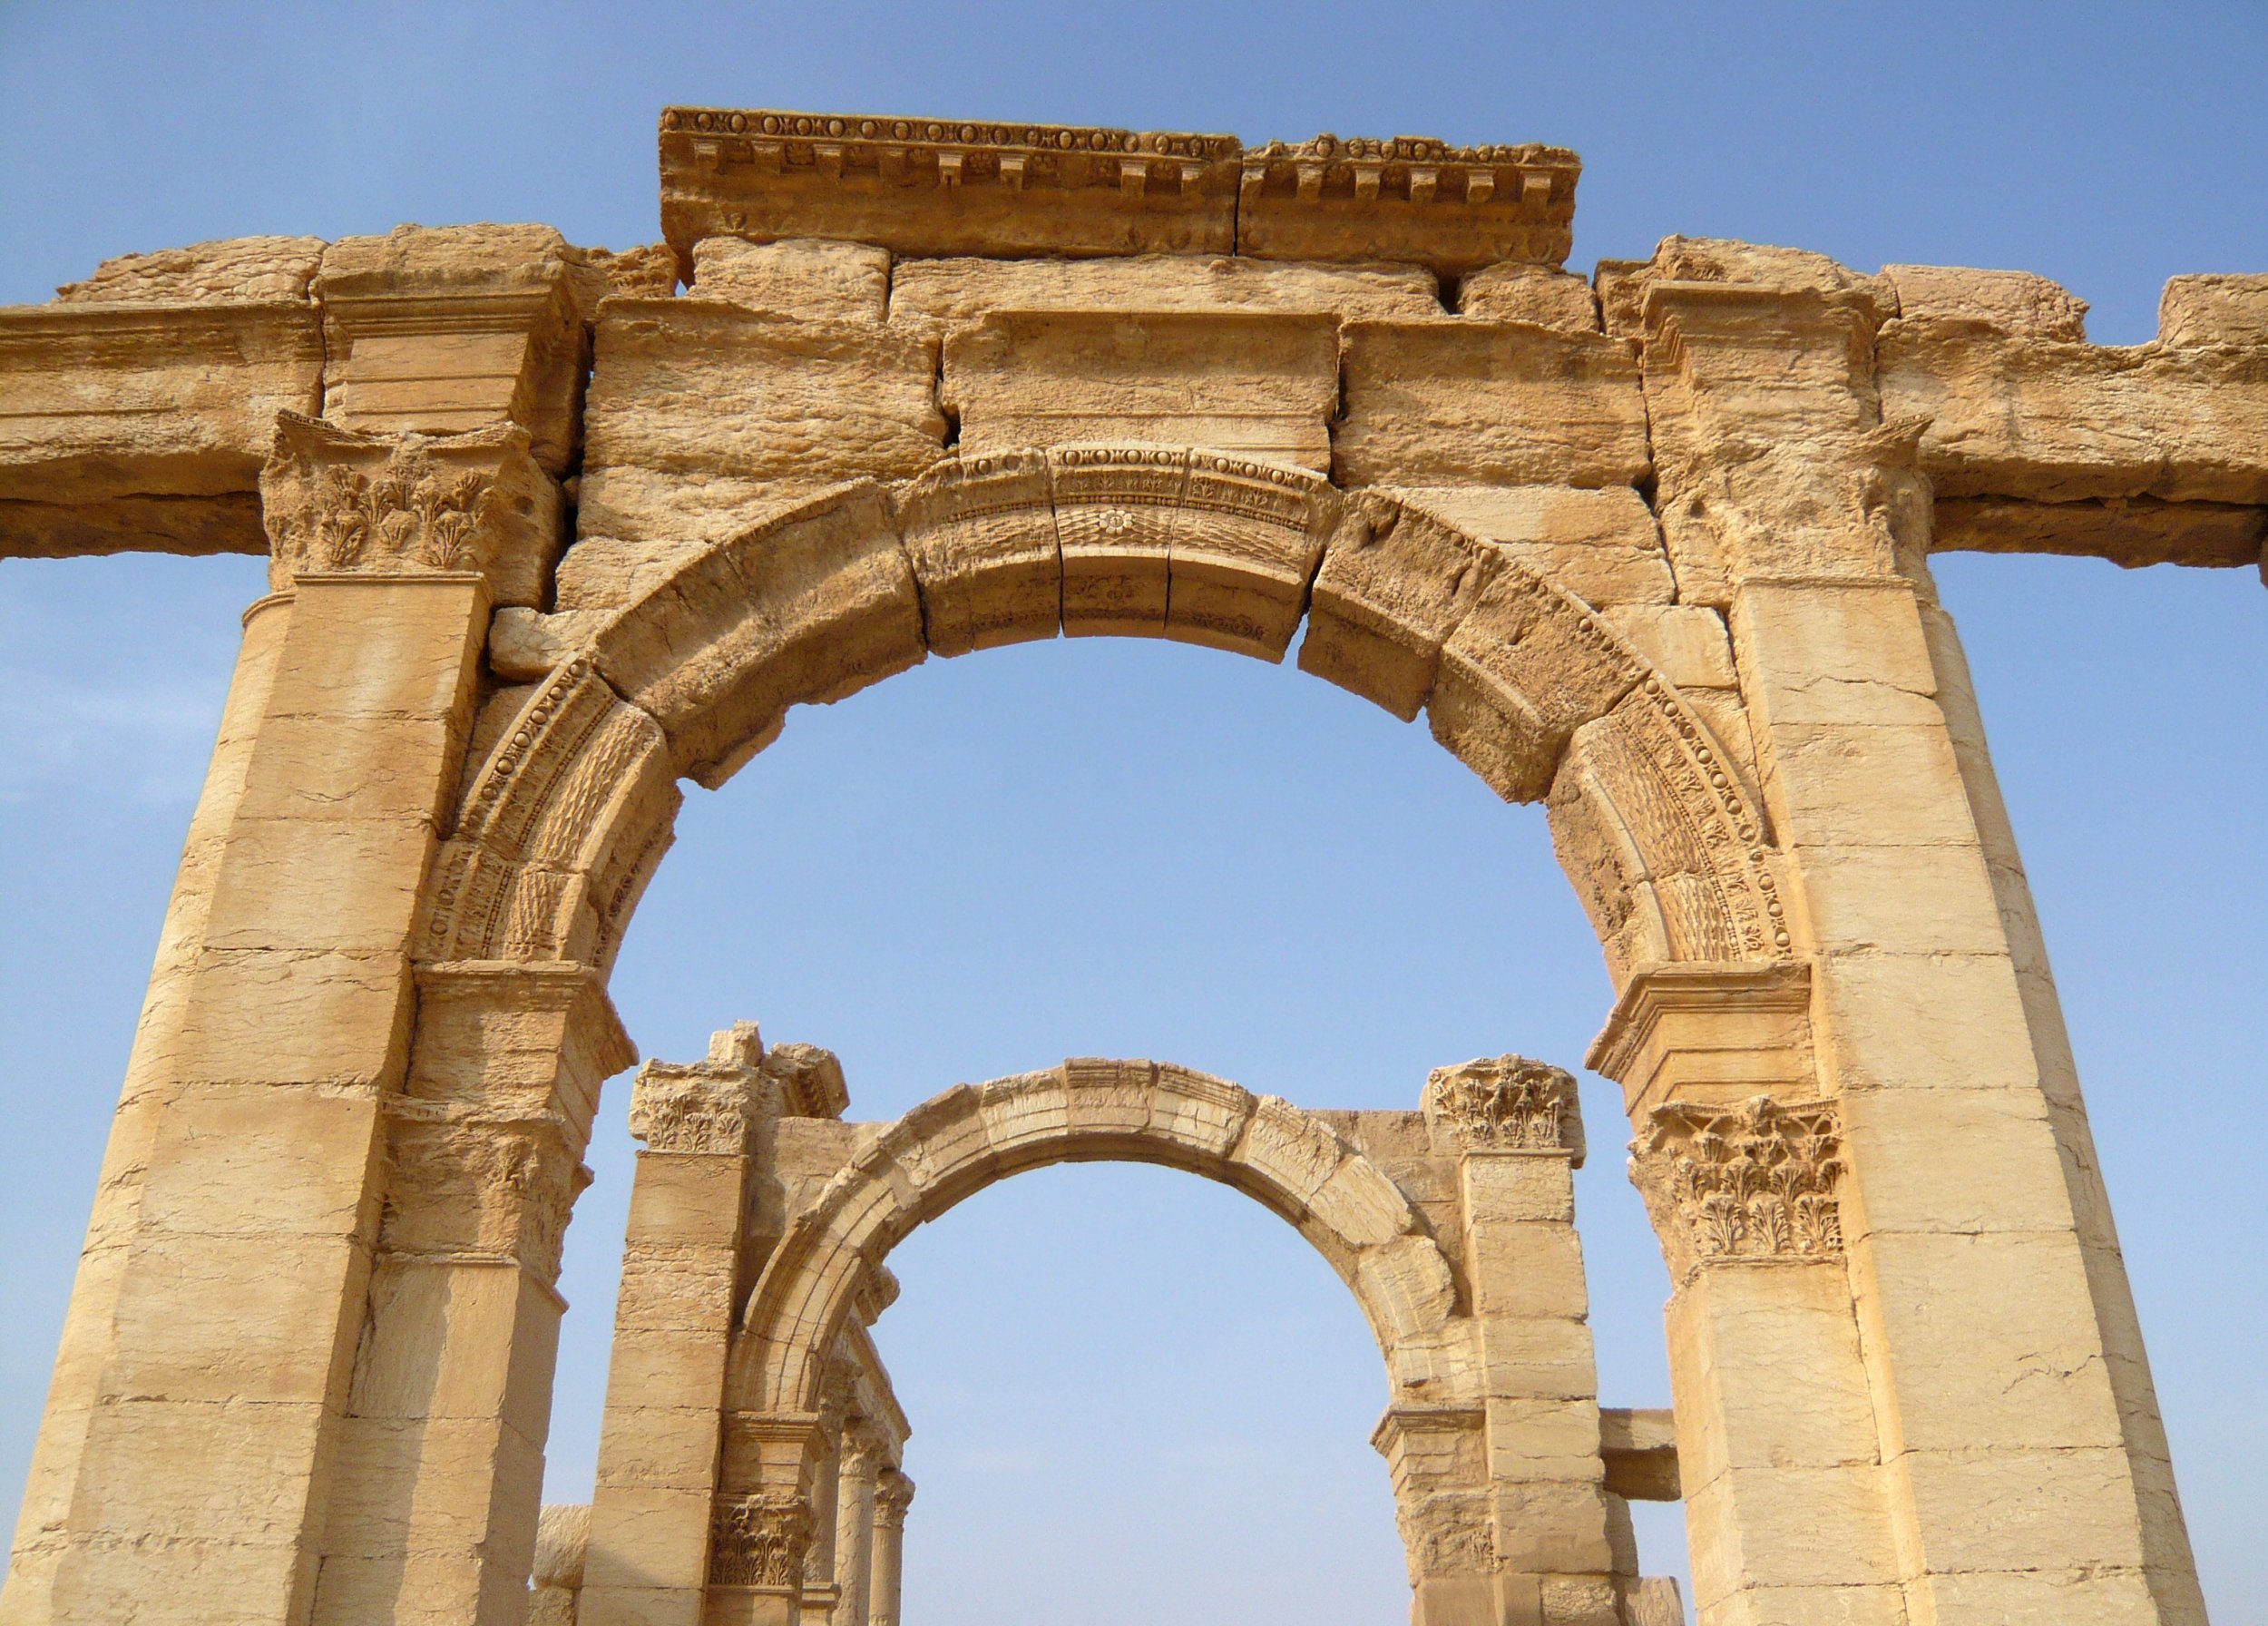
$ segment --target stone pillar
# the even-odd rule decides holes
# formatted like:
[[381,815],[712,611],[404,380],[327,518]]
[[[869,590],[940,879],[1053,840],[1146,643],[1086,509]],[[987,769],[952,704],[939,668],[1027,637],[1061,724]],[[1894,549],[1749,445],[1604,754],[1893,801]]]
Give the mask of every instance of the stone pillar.
[[704,1621],[707,1626],[800,1626],[805,1618],[807,1576],[813,1566],[818,1523],[814,1510],[832,1506],[833,1485],[817,1472],[829,1445],[828,1420],[819,1414],[733,1414],[728,1419],[724,1470],[730,1481],[753,1487],[719,1500],[713,1528]]
[[1674,1286],[1667,1313],[1678,1445],[1696,1606],[1704,1621],[1804,1621],[1831,1610],[1837,1620],[1892,1626],[1907,1619],[1898,1585],[1890,1514],[1844,1265],[1838,1200],[1842,1171],[1834,1109],[1829,1102],[1784,1107],[1762,1095],[1731,1109],[1674,1103],[1653,1110],[1631,1165],[1661,1239]]
[[591,1536],[580,1616],[581,1626],[699,1626],[708,1572],[727,1365],[738,1287],[751,1265],[741,1257],[750,1189],[768,1122],[777,1112],[777,1088],[762,1072],[763,1046],[753,1023],[716,1033],[706,1062],[685,1067],[650,1062],[640,1073],[630,1104],[631,1131],[641,1141],[631,1204],[591,1517]]
[[840,1594],[836,1583],[836,1547],[839,1533],[843,1470],[842,1401],[839,1395],[830,1395],[823,1412],[825,1434],[824,1452],[816,1464],[809,1498],[812,1518],[812,1537],[805,1562],[798,1617],[802,1626],[830,1626]]
[[[1458,1158],[1465,1257],[1485,1386],[1484,1432],[1493,1620],[1555,1626],[1618,1626],[1618,1595],[1637,1574],[1617,1575],[1614,1507],[1607,1495],[1584,1267],[1574,1223],[1571,1171],[1584,1151],[1576,1085],[1565,1071],[1513,1055],[1434,1071],[1423,1106],[1437,1148]],[[1421,1590],[1421,1626],[1464,1619],[1463,1607],[1442,1613]]]
[[879,1476],[875,1494],[872,1562],[869,1598],[869,1626],[901,1626],[904,1525],[916,1490],[914,1482],[896,1468],[885,1468]]
[[[1813,255],[1670,240],[1637,279],[1610,293],[1618,323],[1641,337],[1663,524],[1682,593],[1725,608],[1794,916],[1813,958],[1813,1016],[1821,1091],[1838,1103],[1845,1169],[1841,1206],[1851,1303],[1891,1523],[1893,1582],[1910,1618],[1940,1626],[2030,1618],[2148,1623],[2204,1619],[2141,1345],[2013,847],[2006,841],[1950,626],[1937,619],[1928,580],[1929,495],[1913,465],[1918,425],[1883,424],[1873,377],[1873,333],[1892,302],[1886,289]],[[1741,1529],[1743,1567],[1752,1576],[1794,1569],[1764,1552],[1813,1528],[1804,1476],[1788,1470],[1774,1523]],[[1872,1548],[1814,1558],[1820,1585],[1877,1587]]]
[[839,1597],[832,1617],[833,1626],[869,1626],[878,1475],[884,1467],[882,1446],[864,1428],[855,1425],[846,1432],[841,1460],[836,1529],[835,1579]]
[[0,1617],[43,1621],[73,1617],[73,1596],[92,1582],[85,1548],[93,1508],[83,1498],[100,1484],[81,1485],[89,1435],[105,1386],[104,1371],[118,1344],[120,1291],[147,1183],[152,1149],[175,1089],[176,1060],[204,951],[205,928],[230,829],[245,791],[254,747],[284,648],[293,595],[287,592],[262,598],[244,612],[244,634],[205,785],[192,817],[126,1072],[23,1502]]

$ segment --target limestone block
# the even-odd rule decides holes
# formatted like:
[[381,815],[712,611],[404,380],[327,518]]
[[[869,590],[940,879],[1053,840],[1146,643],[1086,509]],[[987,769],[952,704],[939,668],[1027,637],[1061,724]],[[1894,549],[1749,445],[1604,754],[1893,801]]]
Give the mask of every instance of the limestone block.
[[[276,668],[269,716],[324,719],[358,733],[363,724],[408,719],[445,721],[460,717],[475,672],[484,589],[464,576],[332,578],[301,584],[295,594],[290,628]],[[263,734],[248,769],[247,794],[271,774],[292,774],[298,767]]]
[[281,818],[240,820],[234,828],[215,889],[205,937],[211,950],[336,950],[348,954],[406,953],[426,862],[435,842],[432,827],[425,818],[299,819]]
[[1824,722],[1783,724],[1773,730],[1774,765],[1769,783],[1774,812],[1785,839],[1804,847],[1911,846],[1975,847],[1980,840],[1976,821],[1968,806],[1957,759],[1942,726],[1872,726]]
[[2084,343],[2087,303],[2049,279],[2029,272],[1908,265],[1884,266],[1881,275],[1894,289],[1900,318],[1969,322],[2026,338]]
[[671,107],[660,115],[661,211],[664,234],[688,268],[693,243],[725,233],[760,241],[807,237],[875,243],[908,258],[979,254],[1004,258],[1232,251],[1241,144],[1232,136],[882,117],[836,117],[781,111]]
[[309,299],[309,289],[326,244],[313,237],[257,236],[206,241],[182,248],[122,256],[103,260],[90,278],[59,287],[56,300],[63,303],[165,303],[218,301],[253,303]]
[[181,1077],[251,1083],[328,1083],[370,1089],[399,1074],[406,1053],[408,971],[397,951],[376,955],[293,949],[210,952],[200,959],[182,1020],[176,1064]]
[[1557,485],[1593,487],[1637,485],[1652,468],[1637,361],[1626,343],[1599,335],[1569,333],[1528,323],[1444,318],[1432,321],[1353,321],[1344,328],[1344,406],[1333,439],[1333,475],[1342,485]]
[[[512,1431],[475,1419],[415,1420],[351,1416],[341,1425],[342,1455],[331,1487],[331,1515],[325,1542],[327,1571],[333,1560],[383,1559],[407,1553],[434,1558],[451,1549],[463,1552],[491,1541],[514,1547],[523,1578],[533,1555],[542,1473],[541,1451]],[[351,1621],[335,1600],[318,1610],[318,1620]],[[526,1512],[517,1518],[503,1511],[524,1496]],[[428,1572],[427,1582],[448,1583],[446,1575]]]
[[150,545],[175,552],[263,552],[256,504],[248,505],[279,410],[314,411],[319,406],[323,341],[314,309],[297,298],[252,303],[70,303],[0,309],[0,552],[46,554]]
[[2055,502],[2146,495],[2163,499],[2255,504],[2268,502],[2268,461],[2258,449],[2268,436],[2268,350],[2255,344],[2123,348],[2001,335],[1965,322],[1927,318],[1897,321],[1884,328],[1878,349],[1883,416],[1925,420],[1921,463],[1941,497],[1989,495]]
[[1471,1290],[1475,1315],[1484,1317],[1580,1318],[1588,1315],[1588,1295],[1579,1241],[1571,1228],[1540,1226],[1527,1229],[1517,1254],[1488,1261],[1473,1260]]
[[1766,726],[1774,729],[1792,723],[1911,724],[1941,728],[1935,667],[1911,588],[1901,582],[1875,585],[1745,585],[1728,620],[1747,688]]
[[1399,487],[1394,494],[1452,526],[1490,542],[1566,591],[1592,605],[1670,604],[1676,590],[1658,529],[1641,495],[1622,485],[1594,490],[1548,485]]
[[2000,1567],[2006,1554],[2022,1553],[2029,1565],[2048,1572],[2140,1568],[2146,1558],[2124,1450],[2107,1447],[2052,1450],[1988,1449],[1910,1450],[1897,1460],[1922,1528],[1931,1533],[1931,1566],[1949,1572],[1986,1572]]
[[1950,1078],[1944,1087],[1923,1089],[1844,1088],[1841,1113],[1853,1167],[1843,1195],[1842,1220],[1847,1239],[1862,1239],[1880,1230],[1969,1235],[1989,1231],[2048,1232],[2072,1225],[2072,1209],[2046,1102],[2036,1091],[1964,1088]]
[[[197,1530],[206,1551],[220,1556],[229,1548],[296,1544],[304,1539],[304,1521],[316,1441],[326,1410],[319,1403],[270,1403],[249,1400],[188,1403],[126,1396],[104,1406],[91,1427],[83,1465],[85,1495],[74,1517],[75,1532],[143,1541]],[[194,1474],[152,1471],[153,1465],[199,1464]],[[132,1619],[141,1608],[129,1604],[115,1618]],[[198,1617],[187,1609],[172,1618],[185,1621]]]
[[628,1237],[632,1244],[733,1246],[738,1239],[745,1177],[740,1158],[724,1153],[640,1151]]
[[[1846,1091],[1869,1087],[2003,1089],[2020,1093],[2040,1089],[2040,1063],[2025,1024],[2015,970],[2005,952],[1970,955],[1903,953],[1839,958],[1818,968],[1820,1017],[1823,1033],[1833,1033],[1838,1073]],[[1944,1020],[1915,1022],[1917,1011],[1943,1014]]]
[[942,399],[961,425],[961,446],[970,454],[1086,442],[1132,442],[1202,446],[1323,471],[1330,466],[1329,417],[1338,405],[1336,324],[1327,315],[1274,311],[1093,312],[1009,310],[988,313],[974,327],[952,330],[944,339]]
[[[1612,1572],[1612,1557],[1606,1493],[1598,1483],[1578,1480],[1530,1480],[1498,1478],[1491,1487],[1497,1561],[1506,1570],[1529,1573],[1588,1572],[1603,1577]],[[1605,1615],[1591,1617],[1602,1626],[1613,1626],[1615,1616],[1610,1599]]]
[[2021,1214],[1988,1218],[1980,1232],[1887,1230],[1879,1217],[1866,1244],[1860,1286],[1862,1317],[1902,1352],[1893,1376],[1896,1411],[1884,1418],[1885,1450],[1921,1453],[1973,1450],[2045,1454],[2117,1448],[2122,1436],[2080,1246],[2070,1233],[2068,1205],[2060,1232],[2019,1232],[2009,1229]]
[[1405,721],[1413,720],[1433,688],[1443,642],[1476,600],[1488,576],[1500,565],[1490,547],[1419,511],[1374,499],[1348,501],[1314,584],[1308,632],[1300,649],[1299,667],[1373,700]]
[[1419,261],[1449,277],[1506,259],[1557,266],[1569,252],[1579,162],[1570,151],[1541,145],[1461,147],[1425,137],[1342,139],[1326,133],[1295,145],[1278,141],[1244,153],[1236,229],[1238,253],[1264,259]]
[[758,244],[735,237],[716,237],[694,244],[691,297],[707,301],[723,301],[803,321],[882,321],[889,309],[892,258],[886,250],[868,244],[816,240],[792,240]]
[[[1833,1621],[1837,1626],[1907,1626],[1910,1621],[1901,1587],[1887,1583],[1879,1585],[1804,1586],[1749,1585],[1713,1603],[1710,1621],[1728,1626],[1817,1626],[1820,1621]],[[1667,1607],[1677,1611],[1661,1615],[1666,1626],[1676,1626],[1686,1618],[1674,1592]],[[1634,1626],[1651,1626],[1651,1622],[1634,1612]]]
[[610,1494],[625,1487],[670,1487],[704,1491],[711,1488],[721,1425],[714,1398],[707,1406],[648,1406],[608,1411],[605,1426],[605,1460],[600,1481]]
[[2268,343],[2268,274],[2240,275],[2188,274],[2169,279],[2161,300],[2158,337],[2160,345],[2175,349],[2225,346],[2261,346]]
[[1682,691],[1735,688],[1738,683],[1724,617],[1714,609],[1698,605],[1631,604],[1606,609],[1605,619],[1671,683]]
[[1844,1273],[1829,1266],[1804,1264],[1720,1267],[1696,1271],[1674,1293],[1666,1317],[1676,1405],[1680,1481],[1689,1504],[1701,1488],[1735,1471],[1767,1474],[1779,1469],[1862,1469],[1871,1474],[1880,1456],[1876,1422]]
[[1988,955],[2006,950],[2006,935],[1980,851],[1973,847],[1798,847],[1794,857],[1803,885],[1795,889],[1808,935],[1823,954],[1833,955],[1867,952]]
[[2063,1626],[2075,1621],[2137,1619],[2183,1622],[2183,1626],[2202,1626],[2205,1620],[2202,1601],[2191,1596],[2175,1603],[2157,1593],[2143,1572],[2087,1563],[2067,1568],[1957,1572],[1931,1576],[1931,1588],[1941,1618],[1975,1618],[2011,1626]]
[[699,1587],[706,1576],[713,1488],[609,1486],[603,1525],[585,1558],[585,1599],[601,1591],[627,1587]]
[[1429,726],[1434,737],[1509,801],[1539,800],[1549,787],[1569,738],[1577,728],[1609,711],[1643,674],[1632,653],[1580,606],[1523,569],[1492,571],[1442,646],[1438,673],[1427,704]]
[[[200,1405],[336,1402],[343,1391],[351,1339],[338,1337],[350,1315],[343,1304],[359,1299],[367,1263],[367,1240],[350,1234],[314,1235],[288,1233],[217,1235],[183,1232],[143,1237],[134,1244],[114,1314],[115,1348],[103,1377],[110,1393]],[[349,1159],[367,1159],[367,1147],[349,1144],[337,1150]]]
[[[721,1334],[730,1327],[735,1249],[720,1244],[660,1246],[647,1243],[627,1262],[617,1313],[617,1327],[661,1333]],[[664,1358],[661,1352],[678,1347],[679,1339],[656,1339],[656,1359]]]
[[600,315],[588,409],[578,536],[650,544],[715,541],[817,490],[861,475],[894,480],[919,474],[943,451],[946,427],[934,401],[934,345],[862,323],[816,324],[721,301],[611,299]]
[[1608,1491],[1629,1500],[1677,1501],[1681,1497],[1678,1455],[1673,1412],[1666,1408],[1600,1408],[1600,1449]]
[[[1461,1159],[1461,1185],[1466,1224],[1478,1248],[1492,1228],[1546,1224],[1572,1225],[1574,1217],[1572,1180],[1565,1155],[1546,1153],[1473,1151]],[[1531,1233],[1522,1229],[1502,1241],[1486,1244],[1515,1256]]]
[[[1492,1480],[1560,1481],[1593,1485],[1602,1484],[1600,1413],[1595,1400],[1588,1396],[1491,1396],[1486,1406],[1489,1470]],[[1557,1568],[1580,1569],[1588,1566],[1562,1562]]]
[[1594,1394],[1596,1383],[1594,1347],[1588,1325],[1572,1316],[1492,1316],[1481,1327],[1485,1365],[1484,1392],[1491,1396],[1578,1398]]
[[931,651],[943,656],[1057,634],[1061,621],[1062,570],[1047,461],[1036,452],[961,457],[941,465],[897,494],[897,508],[906,552],[921,594],[925,640]]
[[223,1083],[186,1085],[170,1101],[151,1143],[140,1195],[137,1224],[149,1231],[205,1237],[269,1238],[279,1241],[367,1237],[373,1221],[367,1165],[376,1129],[376,1104],[367,1097]]
[[1525,322],[1569,332],[1596,333],[1602,331],[1598,306],[1589,284],[1580,277],[1552,267],[1508,260],[1483,268],[1466,276],[1458,286],[1457,309],[1461,315],[1484,320]]
[[1430,271],[1414,265],[1333,265],[1258,260],[1239,256],[1149,255],[1100,259],[935,259],[903,260],[893,271],[888,317],[893,325],[943,335],[948,328],[973,325],[994,310],[1182,311],[1240,310],[1325,313],[1339,318],[1422,318],[1442,314],[1438,284]]
[[671,612],[664,617],[624,618],[600,637],[593,658],[610,683],[663,726],[679,769],[718,783],[775,735],[789,705],[833,700],[924,659],[918,591],[879,488],[868,486],[794,509],[699,555],[673,579]]
[[365,1421],[417,1425],[450,1418],[474,1431],[515,1433],[539,1449],[548,1429],[548,1395],[515,1379],[514,1362],[536,1361],[547,1372],[562,1308],[559,1298],[510,1261],[452,1262],[383,1253],[371,1272],[367,1346],[357,1352],[351,1412]]
[[1048,453],[1057,534],[1062,563],[1062,624],[1066,634],[1163,636],[1168,614],[1171,549],[1187,486],[1187,453],[1178,449],[1056,446]]
[[1712,1616],[1717,1603],[1748,1586],[1841,1588],[1894,1586],[1899,1576],[1882,1509],[1873,1489],[1874,1468],[1778,1466],[1734,1469],[1701,1486],[1688,1486],[1686,1495],[1696,1606]]
[[1937,551],[2068,554],[2106,558],[2126,568],[2167,563],[2205,567],[2249,567],[2257,563],[2268,541],[2268,507],[2200,502],[2165,503],[2146,497],[2068,502],[2028,502],[1980,497],[1941,500],[1934,506],[1932,546]]
[[347,427],[378,433],[456,434],[509,421],[528,430],[538,463],[555,475],[571,465],[579,444],[582,384],[590,356],[586,308],[607,288],[608,279],[549,226],[484,224],[443,228],[399,227],[386,236],[344,238],[327,248],[313,289],[323,311],[327,351],[324,416]]

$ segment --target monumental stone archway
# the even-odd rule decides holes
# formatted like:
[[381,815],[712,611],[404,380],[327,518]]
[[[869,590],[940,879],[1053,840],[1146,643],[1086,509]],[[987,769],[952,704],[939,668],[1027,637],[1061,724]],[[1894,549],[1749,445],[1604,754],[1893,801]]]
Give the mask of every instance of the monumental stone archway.
[[1394,1474],[1420,1626],[1627,1621],[1647,1606],[1619,1523],[1626,1496],[1682,1494],[1705,1622],[2203,1620],[2165,1438],[2038,930],[1931,553],[1965,546],[2252,566],[2268,524],[2268,279],[2178,278],[2151,346],[2094,348],[2068,294],[2026,274],[1893,266],[1870,277],[1801,251],[1670,237],[1648,261],[1565,272],[1579,163],[1562,149],[1324,139],[1246,150],[1234,137],[673,108],[660,126],[663,243],[614,255],[533,227],[405,228],[385,238],[248,240],[110,262],[50,305],[0,311],[0,549],[269,553],[137,1035],[17,1532],[0,1622],[515,1623],[530,1610],[561,1247],[601,1082],[636,1059],[604,984],[689,778],[715,786],[767,743],[792,706],[831,700],[922,660],[1056,632],[1159,635],[1283,659],[1413,718],[1508,798],[1542,802],[1618,990],[1589,1063],[1623,1085],[1637,1180],[1670,1263],[1675,1445],[1598,1403],[1565,1173],[1581,1146],[1553,1073],[1510,1057],[1437,1073],[1418,1112],[1310,1115],[1150,1063],[1084,1063],[946,1095],[895,1127],[846,1125],[824,1067],[732,1040],[706,1063],[640,1075],[642,1155],[587,1563],[548,1547],[535,1602],[595,1622],[875,1620],[879,1592],[809,1591],[799,1562],[861,1418],[873,1474],[904,1443],[869,1341],[888,1241],[971,1180],[1080,1145],[1187,1161],[1293,1217],[1351,1280],[1388,1356],[1391,1406],[1377,1439]]

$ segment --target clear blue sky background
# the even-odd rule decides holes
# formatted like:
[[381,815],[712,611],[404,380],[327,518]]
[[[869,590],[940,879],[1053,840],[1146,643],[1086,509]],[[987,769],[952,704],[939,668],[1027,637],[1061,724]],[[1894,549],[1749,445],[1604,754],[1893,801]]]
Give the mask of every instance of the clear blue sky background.
[[[656,237],[653,119],[669,101],[1039,119],[1297,138],[1319,132],[1565,142],[1585,156],[1575,262],[1643,254],[1672,230],[1805,245],[1868,269],[1892,260],[2028,267],[2091,299],[2098,341],[2145,341],[2167,275],[2268,269],[2268,9],[2262,6],[1036,5],[0,5],[0,302],[37,300],[108,255],[249,232],[377,233],[402,220],[544,220],[578,242],[623,247]],[[733,1017],[841,1052],[860,1115],[889,1116],[948,1083],[1096,1052],[1173,1058],[1313,1105],[1408,1106],[1430,1066],[1508,1048],[1575,1063],[1610,997],[1596,948],[1532,810],[1504,808],[1423,734],[1296,672],[1181,647],[1080,641],[935,662],[827,710],[807,712],[724,793],[695,792],[615,977],[616,999],[645,1053],[688,1059]],[[1384,1384],[1352,1300],[1290,1229],[1226,1190],[1158,1171],[1088,1166],[1026,1176],[983,1194],[900,1249],[904,1295],[878,1332],[915,1425],[907,1608],[916,1626],[1175,1621],[1383,1626],[1407,1609],[1384,1471],[1365,1443]],[[2091,562],[1948,558],[1939,579],[1961,623],[2063,990],[2216,1620],[2268,1622],[2259,1475],[2268,1452],[2262,1092],[2268,594],[2250,572],[2118,571]],[[132,558],[0,566],[0,1513],[11,1524],[132,1024],[259,562]],[[1586,1098],[1596,1154],[1579,1188],[1608,1404],[1666,1404],[1660,1260],[1620,1167],[1615,1092],[1593,1080]],[[570,1242],[550,1494],[588,1495],[631,1151],[613,1091]],[[1674,1509],[1641,1525],[1648,1568],[1683,1570]]]

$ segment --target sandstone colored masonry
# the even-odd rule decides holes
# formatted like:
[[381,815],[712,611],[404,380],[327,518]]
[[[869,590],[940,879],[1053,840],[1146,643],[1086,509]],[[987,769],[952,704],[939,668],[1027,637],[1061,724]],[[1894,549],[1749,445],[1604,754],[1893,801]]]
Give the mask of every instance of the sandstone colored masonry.
[[[1248,149],[1231,136],[688,107],[661,116],[662,243],[608,253],[532,226],[404,227],[382,238],[240,240],[112,260],[45,306],[0,309],[0,552],[39,556],[139,549],[268,554],[131,1056],[0,1604],[5,1624],[896,1626],[909,1433],[868,1330],[893,1296],[889,1248],[981,1186],[1047,1161],[1154,1161],[1236,1186],[1297,1227],[1345,1279],[1379,1338],[1388,1403],[1374,1436],[1393,1485],[1418,1626],[1667,1626],[1680,1601],[1638,1571],[1627,1501],[1681,1499],[1706,1626],[2188,1626],[2204,1618],[2142,1344],[2047,958],[1931,553],[1967,547],[2256,569],[2268,527],[2268,276],[2176,278],[2150,345],[2090,346],[2078,300],[2027,273],[1897,266],[1867,276],[1804,251],[1672,236],[1647,260],[1566,271],[1579,163],[1560,148],[1326,138]],[[689,780],[718,788],[807,707],[922,662],[1053,635],[1158,635],[1298,665],[1415,721],[1510,800],[1540,801],[1618,991],[1588,1063],[1623,1086],[1632,1171],[1670,1264],[1671,1409],[1600,1406],[1568,1172],[1586,1149],[1568,1073],[1511,1054],[1436,1070],[1406,1112],[1312,1112],[1172,1063],[1083,1059],[943,1092],[893,1124],[853,1124],[832,1057],[729,1028],[700,1063],[648,1064],[629,1093],[640,1153],[593,1504],[540,1510],[564,1234],[602,1084],[636,1061],[606,981]]]

